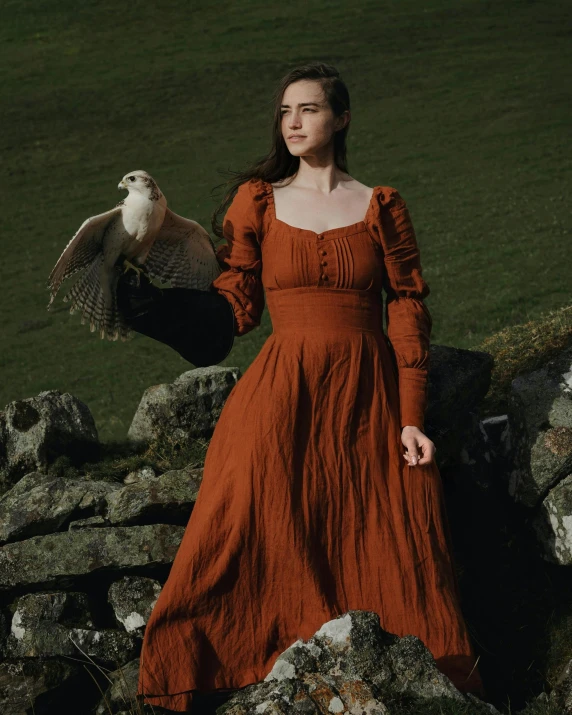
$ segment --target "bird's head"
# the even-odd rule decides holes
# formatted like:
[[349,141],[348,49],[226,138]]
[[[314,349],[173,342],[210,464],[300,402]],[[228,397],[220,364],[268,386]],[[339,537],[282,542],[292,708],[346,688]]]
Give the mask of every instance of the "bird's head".
[[136,170],[126,174],[118,185],[118,189],[123,190],[127,190],[131,193],[139,193],[151,200],[155,201],[160,199],[162,194],[156,182],[146,171],[140,170]]

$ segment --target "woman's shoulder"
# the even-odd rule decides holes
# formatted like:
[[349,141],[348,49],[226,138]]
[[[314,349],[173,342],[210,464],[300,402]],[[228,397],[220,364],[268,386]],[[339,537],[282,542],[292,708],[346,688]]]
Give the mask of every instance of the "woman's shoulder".
[[262,180],[257,178],[252,178],[239,185],[227,213],[227,217],[233,220],[251,224],[256,227],[257,232],[264,234],[267,228],[267,210],[268,204],[271,199],[271,186]]
[[403,208],[405,205],[405,200],[397,188],[387,185],[377,185],[374,190],[377,196],[377,203],[380,208],[386,209]]
[[410,214],[406,203],[398,189],[389,185],[376,185],[366,220],[366,225],[370,234],[375,242],[382,247],[385,252],[394,248],[414,235]]
[[240,195],[243,200],[250,200],[259,204],[267,201],[272,192],[272,185],[260,178],[254,177],[239,185],[236,196]]
[[232,201],[233,208],[239,208],[245,210],[251,209],[258,210],[267,204],[269,195],[271,192],[271,186],[262,180],[257,178],[251,178],[238,185],[238,187]]

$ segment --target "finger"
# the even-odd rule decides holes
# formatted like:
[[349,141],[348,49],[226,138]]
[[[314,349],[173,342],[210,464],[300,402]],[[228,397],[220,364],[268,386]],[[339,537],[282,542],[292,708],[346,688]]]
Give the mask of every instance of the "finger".
[[422,454],[418,462],[419,464],[423,465],[428,464],[432,461],[433,457],[433,449],[431,443],[427,442],[423,442],[425,443],[421,443],[420,447]]
[[417,463],[420,456],[418,450],[417,442],[413,437],[405,442],[406,449],[410,458],[410,462],[413,464]]
[[406,453],[405,452],[402,456],[404,457],[408,464],[408,466],[415,466],[416,464],[410,455]]
[[430,454],[425,455],[425,454],[419,458],[418,463],[420,465],[424,465],[429,464],[432,460]]

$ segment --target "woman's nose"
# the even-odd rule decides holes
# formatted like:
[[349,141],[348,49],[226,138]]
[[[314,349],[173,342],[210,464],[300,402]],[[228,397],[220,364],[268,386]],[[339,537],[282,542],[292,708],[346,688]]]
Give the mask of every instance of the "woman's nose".
[[297,128],[301,126],[301,121],[298,115],[293,114],[291,117],[289,124],[290,128]]

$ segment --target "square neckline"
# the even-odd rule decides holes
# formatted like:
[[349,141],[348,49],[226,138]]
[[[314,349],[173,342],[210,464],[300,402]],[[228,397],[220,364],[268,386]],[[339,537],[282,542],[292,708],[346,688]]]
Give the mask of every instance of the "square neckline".
[[326,235],[343,233],[343,235],[350,235],[348,232],[356,233],[360,230],[367,230],[366,223],[373,208],[377,191],[382,187],[378,186],[374,186],[370,201],[364,217],[361,221],[349,225],[337,227],[320,232],[316,232],[310,229],[294,226],[277,218],[275,205],[274,188],[271,183],[264,180],[261,180],[267,191],[266,191],[271,207],[271,218],[273,222],[277,222],[290,229],[301,232],[308,233],[315,237],[321,237]]

